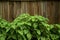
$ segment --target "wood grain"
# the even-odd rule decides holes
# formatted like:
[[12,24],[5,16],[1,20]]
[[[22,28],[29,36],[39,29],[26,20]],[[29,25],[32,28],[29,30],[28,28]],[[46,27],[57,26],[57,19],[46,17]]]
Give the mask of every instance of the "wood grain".
[[42,1],[38,2],[0,2],[0,17],[1,17],[11,22],[12,21],[21,14],[24,13],[29,13],[31,15],[37,15],[35,14],[43,16],[49,19],[49,23],[53,23],[51,24],[56,23],[60,23],[60,2],[52,2],[54,1],[50,2],[52,1],[48,2],[50,1],[46,2],[48,1],[43,2],[45,1]]

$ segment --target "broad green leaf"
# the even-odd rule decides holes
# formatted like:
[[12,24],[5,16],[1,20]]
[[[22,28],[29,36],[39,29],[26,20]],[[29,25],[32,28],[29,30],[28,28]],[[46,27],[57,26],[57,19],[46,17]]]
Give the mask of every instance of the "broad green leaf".
[[31,26],[31,23],[25,22],[26,25]]
[[23,35],[23,31],[21,30],[17,30],[17,32],[21,35]]
[[40,35],[37,35],[37,39],[40,40],[41,39]]
[[24,30],[24,34],[27,34],[29,31],[30,30]]
[[47,28],[48,32],[49,31],[53,28],[55,27],[53,25],[49,25]]
[[40,30],[36,30],[38,35],[41,35],[41,31]]
[[7,28],[6,31],[7,32],[11,29],[9,28]]
[[52,39],[52,40],[56,40],[55,39],[59,38],[59,35],[50,34]]
[[14,25],[10,26],[14,29],[16,28],[16,25]]
[[27,35],[28,40],[31,40],[32,36],[29,32]]
[[60,30],[58,30],[58,31],[60,35]]
[[33,24],[34,29],[36,29],[38,26],[38,24],[36,23]]
[[45,37],[41,37],[41,40],[46,40]]
[[5,37],[3,35],[1,38],[0,36],[0,40],[5,40]]

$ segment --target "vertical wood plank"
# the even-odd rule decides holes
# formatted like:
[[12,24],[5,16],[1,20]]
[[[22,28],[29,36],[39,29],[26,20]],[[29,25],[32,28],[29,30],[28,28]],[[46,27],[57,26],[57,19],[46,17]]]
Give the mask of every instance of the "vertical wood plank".
[[0,17],[2,17],[2,2],[0,2]]
[[14,10],[12,9],[14,9],[14,5],[13,2],[7,2],[9,3],[8,8],[9,6],[8,13],[8,19],[10,22],[13,21],[14,18],[13,17]]
[[60,1],[59,4],[59,15],[58,13],[59,17],[57,18],[59,18],[58,22],[60,25]]
[[47,10],[49,21],[49,23],[54,23],[55,22],[54,18],[55,10],[55,5],[54,4],[52,5],[53,2],[47,2]]
[[25,13],[26,11],[26,2],[21,2],[21,13]]
[[43,2],[41,2],[41,14],[43,17]]
[[43,16],[47,18],[48,18],[47,15],[48,15],[46,10],[47,8],[47,2],[43,2]]
[[58,16],[59,12],[59,2],[55,2],[55,23],[57,24],[58,23],[58,19],[59,15]]
[[42,15],[41,8],[41,2],[38,2],[38,15]]
[[16,9],[17,5],[16,7],[16,2],[14,2],[14,10],[13,17],[16,18],[17,8]]
[[33,2],[32,6],[33,8],[32,9],[34,13],[34,15],[38,15],[38,10],[37,6],[38,8],[38,3],[37,2]]
[[33,4],[33,2],[29,2],[29,11],[30,15],[34,15]]
[[19,15],[21,14],[21,2],[14,2],[14,18],[15,18]]
[[8,2],[2,2],[2,17],[7,20],[8,20]]
[[6,19],[5,18],[4,11],[4,2],[2,2],[2,18]]

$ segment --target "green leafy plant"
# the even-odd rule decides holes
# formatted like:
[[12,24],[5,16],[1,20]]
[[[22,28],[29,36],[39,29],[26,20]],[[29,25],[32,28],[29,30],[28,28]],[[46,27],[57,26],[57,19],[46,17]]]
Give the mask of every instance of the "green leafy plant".
[[3,19],[0,19],[0,40],[59,40],[60,38],[60,24],[48,24],[48,19],[42,16],[37,16],[39,15],[32,16],[28,14],[22,14],[16,18],[12,23],[10,23]]
[[[48,19],[41,16],[36,16],[38,15],[34,16],[30,16],[29,14],[23,14],[21,15],[12,22],[12,26],[14,30],[15,29],[18,34],[19,32],[19,35],[21,35],[23,39],[21,40],[25,39],[23,40],[33,40],[34,39],[39,40],[43,38],[47,38],[46,37],[48,38],[48,32],[46,28],[46,27],[50,25],[47,24],[48,22],[47,23]],[[44,26],[44,24],[45,24],[45,25]],[[19,39],[18,38],[18,40],[19,40]]]
[[10,23],[5,20],[0,18],[0,40],[5,40],[6,36],[7,31],[8,32],[10,24],[8,24]]
[[50,36],[52,40],[59,40],[60,38],[60,31],[59,33],[60,29],[60,25],[58,24],[53,24],[53,26],[50,30]]

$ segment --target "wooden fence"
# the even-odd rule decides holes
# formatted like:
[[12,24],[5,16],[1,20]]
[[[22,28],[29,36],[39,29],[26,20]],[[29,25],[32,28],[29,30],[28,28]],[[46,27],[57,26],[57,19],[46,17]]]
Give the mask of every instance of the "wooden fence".
[[30,13],[28,14],[33,15],[37,14],[48,18],[49,19],[49,23],[60,23],[60,2],[52,2],[54,1],[50,2],[48,1],[47,3],[47,1],[33,2],[9,2],[5,1],[7,2],[0,2],[0,17],[1,17],[11,22],[12,21],[19,15],[22,13]]

